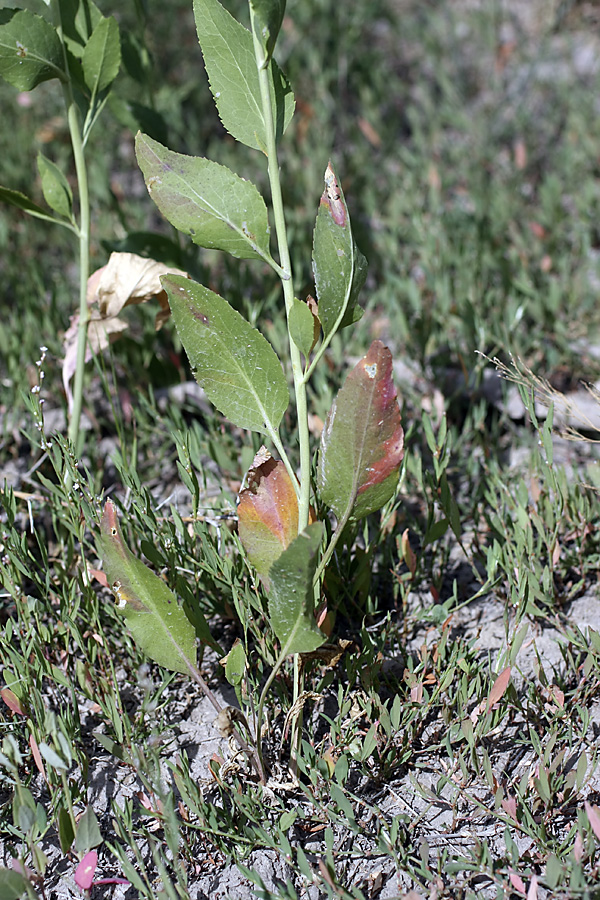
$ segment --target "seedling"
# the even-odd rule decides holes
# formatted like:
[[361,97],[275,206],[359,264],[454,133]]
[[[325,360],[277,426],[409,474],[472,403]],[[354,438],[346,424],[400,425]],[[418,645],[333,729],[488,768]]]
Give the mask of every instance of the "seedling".
[[[249,0],[250,29],[245,28],[216,0],[194,0],[194,10],[199,40],[220,120],[234,139],[266,155],[270,188],[270,211],[275,228],[276,254],[272,249],[267,203],[253,184],[212,160],[180,154],[139,132],[135,151],[150,195],[166,219],[200,246],[266,264],[281,281],[293,385],[293,412],[298,424],[299,477],[279,430],[290,403],[290,390],[284,367],[266,338],[223,298],[204,286],[179,275],[162,276],[175,324],[196,378],[214,405],[235,426],[264,434],[278,460],[264,447],[254,460],[239,499],[239,533],[243,547],[262,582],[268,598],[268,621],[279,643],[279,655],[262,692],[257,711],[255,768],[264,777],[261,744],[262,711],[267,691],[286,658],[295,657],[293,703],[302,706],[299,654],[315,651],[327,640],[319,625],[327,612],[322,589],[326,569],[346,526],[380,509],[395,494],[403,452],[403,436],[389,350],[377,340],[352,370],[330,408],[316,458],[316,484],[310,479],[314,456],[308,421],[307,384],[335,335],[358,321],[363,313],[357,301],[366,276],[366,261],[355,244],[341,182],[331,161],[327,167],[314,230],[312,261],[317,301],[296,297],[284,214],[277,147],[295,111],[292,89],[272,56],[285,11],[285,0]],[[149,656],[167,668],[197,677],[195,632],[165,584],[129,553],[120,536],[113,505],[107,502],[102,523],[101,551],[110,585],[136,641]],[[330,509],[337,521],[328,541],[323,521],[317,521],[312,507]],[[199,635],[202,641],[215,645],[204,622]],[[292,735],[292,755],[301,744],[298,727]]]
[[78,6],[63,0],[46,0],[52,22],[28,10],[7,9],[0,12],[0,75],[20,91],[31,91],[41,83],[57,79],[61,84],[76,173],[78,212],[75,208],[71,187],[63,171],[52,161],[39,152],[37,162],[44,198],[50,210],[45,209],[21,192],[0,185],[0,199],[39,219],[63,226],[77,237],[79,248],[79,308],[74,388],[69,407],[69,438],[78,453],[81,449],[79,429],[83,397],[83,383],[88,323],[87,289],[89,270],[90,222],[91,214],[86,157],[86,148],[92,130],[102,112],[122,61],[118,23],[114,17],[104,17],[92,0]]

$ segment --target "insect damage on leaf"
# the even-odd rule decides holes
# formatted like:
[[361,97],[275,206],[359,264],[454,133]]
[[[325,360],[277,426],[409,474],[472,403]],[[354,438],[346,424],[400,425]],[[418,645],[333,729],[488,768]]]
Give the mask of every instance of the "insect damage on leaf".
[[[102,558],[107,579],[115,595],[116,606],[126,623],[136,644],[146,655],[167,669],[187,674],[196,663],[196,630],[164,580],[152,571],[128,549],[121,534],[114,505],[108,500],[105,505],[101,523],[101,536],[99,542],[99,554]],[[215,644],[204,621],[199,628],[200,639],[213,646]]]
[[333,219],[336,224],[342,227],[346,226],[346,211],[345,206],[341,198],[341,193],[338,185],[337,178],[330,161],[325,172],[325,188],[320,201],[321,205],[329,207]]

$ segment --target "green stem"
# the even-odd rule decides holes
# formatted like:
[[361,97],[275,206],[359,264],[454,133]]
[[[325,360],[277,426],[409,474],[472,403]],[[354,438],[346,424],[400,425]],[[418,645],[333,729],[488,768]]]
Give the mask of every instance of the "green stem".
[[79,318],[76,363],[73,391],[73,402],[69,418],[68,437],[73,446],[76,457],[81,451],[80,423],[83,397],[83,387],[85,360],[89,314],[87,302],[87,284],[89,272],[90,207],[87,172],[78,110],[74,100],[62,27],[59,1],[54,0],[53,7],[55,26],[63,48],[64,63],[67,80],[62,83],[64,99],[76,172],[79,201],[79,222],[78,226],[79,248]]
[[259,700],[256,717],[256,745],[260,766],[264,773],[264,767],[262,751],[262,730],[264,703],[272,683],[289,654],[287,643],[282,650],[262,690]]
[[[269,78],[271,63],[265,61],[263,49],[256,35],[253,25],[254,15],[250,5],[250,12],[265,128],[266,147],[272,207],[282,272],[281,279],[287,317],[294,301],[294,290],[283,204],[274,125],[274,112],[272,107]],[[300,351],[293,341],[288,329],[290,354],[294,384],[299,439],[300,461],[300,484],[298,524],[299,534],[306,529],[309,519],[310,493],[310,451],[306,387]]]
[[[242,751],[244,751],[257,773],[262,784],[266,784],[262,762],[262,756],[260,746],[260,740],[257,740],[257,753],[244,739],[235,725],[232,725],[232,736]],[[206,697],[219,714],[224,708],[219,702],[198,670],[195,666],[186,660],[189,672],[191,676],[201,688]]]
[[355,496],[353,496],[352,500],[348,505],[343,515],[338,521],[330,542],[323,556],[317,569],[313,580],[314,584],[318,583],[332,556],[338,542],[349,520],[352,509],[354,504]]

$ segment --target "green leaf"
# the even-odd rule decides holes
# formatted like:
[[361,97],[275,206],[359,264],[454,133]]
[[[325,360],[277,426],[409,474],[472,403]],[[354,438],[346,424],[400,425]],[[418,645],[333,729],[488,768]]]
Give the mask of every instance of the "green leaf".
[[173,318],[181,341],[186,351],[198,383],[204,388],[209,399],[234,425],[263,433],[276,431],[289,403],[289,390],[279,359],[266,339],[221,297],[203,286],[181,276],[168,275],[161,277],[161,282],[168,295]]
[[115,506],[108,500],[105,505],[101,525],[99,548],[108,582],[115,594],[118,609],[122,614],[135,641],[143,652],[160,665],[172,671],[189,674],[190,667],[196,664],[195,630],[167,585],[128,550],[124,543],[117,521]]
[[320,321],[307,303],[303,302],[294,297],[289,314],[289,326],[290,336],[300,351],[308,358],[319,337],[320,333]]
[[91,849],[100,845],[103,840],[99,827],[98,820],[91,806],[88,806],[78,821],[75,842],[75,851],[78,853],[84,853]]
[[67,808],[63,807],[59,810],[58,817],[58,822],[59,842],[63,854],[67,854],[69,851],[73,842],[74,837],[73,824]]
[[119,29],[115,18],[113,16],[100,19],[84,49],[82,60],[83,71],[85,82],[92,95],[95,96],[109,87],[116,77],[120,68],[121,56]]
[[326,641],[326,637],[317,626],[314,615],[314,596],[313,581],[323,534],[323,522],[315,522],[299,535],[271,566],[269,575],[271,582],[268,605],[270,624],[287,655],[314,651]]
[[400,412],[392,377],[392,359],[390,351],[379,341],[374,341],[365,357],[361,359],[347,377],[332,406],[322,433],[320,455],[317,475],[321,499],[341,518],[349,515],[354,519],[359,519],[381,508],[393,495],[397,485],[400,465],[403,455],[403,432],[400,422]]
[[238,533],[249,560],[256,569],[268,590],[268,574],[272,564],[298,535],[298,501],[295,487],[283,463],[274,459],[269,455],[265,460],[259,451],[246,477],[248,486],[239,493],[238,516]]
[[66,80],[63,68],[64,62],[61,42],[54,28],[43,18],[27,10],[22,10],[15,13],[7,23],[0,25],[0,75],[13,86],[22,91],[29,91],[44,81],[56,78]]
[[224,250],[239,258],[261,258],[268,262],[272,262],[269,250],[269,226],[265,202],[254,185],[240,178],[227,168],[206,159],[188,156],[171,151],[146,135],[139,133],[136,138],[136,155],[150,195],[168,221],[202,247]]
[[44,742],[40,742],[39,749],[41,755],[50,766],[62,771],[67,771],[70,767],[68,762],[65,761],[54,749]]
[[73,199],[70,186],[65,176],[58,166],[40,152],[37,158],[37,164],[41,179],[44,197],[49,206],[60,215],[68,219],[72,219],[72,205]]
[[[266,153],[266,139],[257,65],[254,50],[253,38],[250,32],[229,14],[217,0],[194,0],[194,11],[198,36],[211,88],[221,120],[225,128],[235,139],[248,146]],[[289,83],[275,62],[271,60],[269,72],[270,87],[276,139],[281,138],[293,115],[295,102]]]
[[246,670],[247,663],[244,645],[237,638],[226,658],[225,673],[228,683],[235,687],[239,685],[242,681]]
[[41,207],[20,191],[14,190],[0,185],[0,201],[8,203],[24,211],[37,216],[48,217],[48,211]]
[[325,174],[325,189],[321,198],[313,236],[313,268],[319,308],[319,315],[325,336],[359,320],[364,312],[357,304],[358,296],[366,280],[367,262],[354,243],[349,216],[343,193],[330,161]]
[[254,31],[265,52],[267,60],[271,58],[285,12],[286,0],[249,0],[254,16]]
[[0,867],[0,900],[17,900],[27,891],[28,881],[23,875],[16,871],[8,868]]
[[101,12],[92,0],[60,0],[60,6],[61,22],[66,45],[71,53],[77,58],[81,58],[85,47],[95,27],[103,17]]

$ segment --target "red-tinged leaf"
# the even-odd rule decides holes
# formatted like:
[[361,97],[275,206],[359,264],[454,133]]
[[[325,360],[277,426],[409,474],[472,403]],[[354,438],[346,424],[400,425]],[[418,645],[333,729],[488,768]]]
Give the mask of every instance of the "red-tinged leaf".
[[526,892],[525,885],[522,879],[515,871],[509,870],[509,877],[511,884],[515,890],[525,896]]
[[298,535],[298,506],[296,489],[283,463],[274,459],[262,448],[256,456],[246,476],[248,487],[240,492],[238,508],[238,532],[249,559],[267,586],[268,572],[273,563]]
[[13,713],[25,716],[27,714],[19,698],[15,695],[13,691],[6,687],[0,690],[0,695],[5,703]]
[[405,563],[411,574],[414,576],[416,570],[417,562],[415,554],[411,547],[409,537],[409,530],[407,527],[402,534],[401,538],[402,556]]
[[102,571],[88,566],[88,572],[89,576],[98,582],[102,587],[109,588],[108,580],[105,573]]
[[42,758],[36,741],[33,735],[30,735],[29,739],[29,743],[36,766],[45,781],[47,782],[47,778]]
[[516,797],[509,795],[507,798],[502,800],[501,803],[502,809],[516,822],[518,822],[517,815],[517,808]]
[[584,843],[580,832],[578,830],[575,840],[573,848],[573,855],[576,862],[579,863],[583,856],[584,847]]
[[83,890],[89,890],[92,886],[94,874],[97,868],[98,854],[94,849],[84,855],[75,872],[74,879],[77,885]]
[[504,694],[510,681],[511,675],[511,667],[509,666],[504,669],[497,677],[488,696],[486,711],[488,712],[501,698]]
[[321,446],[318,470],[318,484],[322,500],[333,510],[338,518],[348,517],[359,519],[381,508],[393,495],[396,489],[402,459],[404,439],[399,408],[392,376],[392,358],[389,349],[379,341],[374,341],[368,352],[348,375],[331,408],[321,438]]
[[527,894],[527,900],[537,900],[538,894],[537,890],[538,886],[538,880],[536,874],[532,875],[532,876]]
[[592,829],[597,839],[600,841],[600,813],[597,807],[593,806],[587,801],[585,801],[585,810]]

